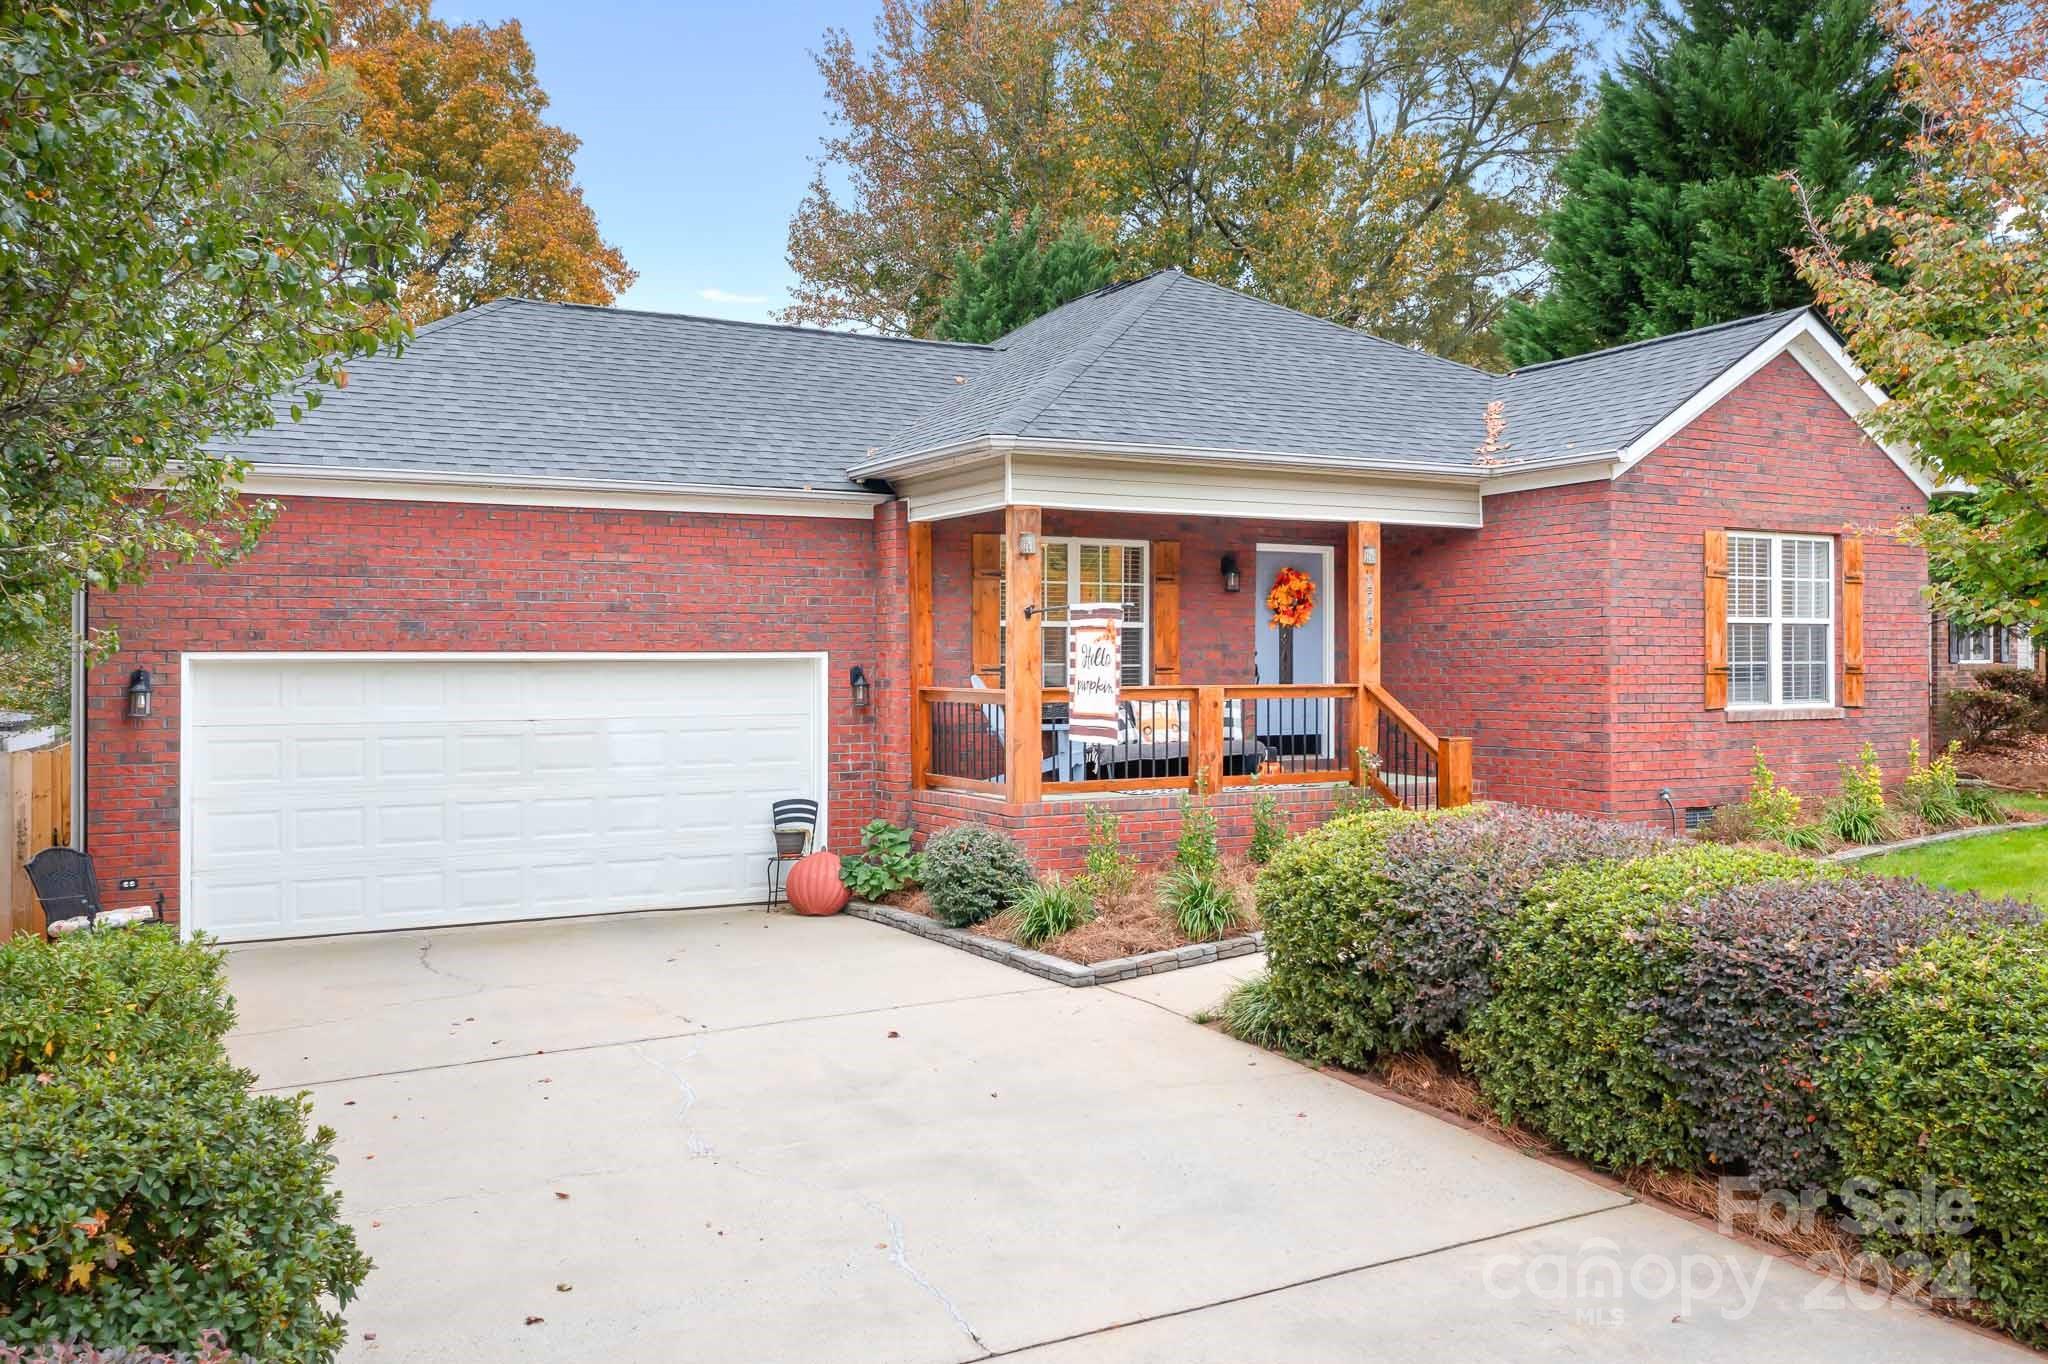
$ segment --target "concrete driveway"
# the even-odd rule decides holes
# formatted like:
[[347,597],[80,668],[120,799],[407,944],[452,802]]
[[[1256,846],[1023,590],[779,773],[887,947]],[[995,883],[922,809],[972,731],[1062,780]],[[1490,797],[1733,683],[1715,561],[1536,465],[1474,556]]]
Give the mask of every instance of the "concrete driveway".
[[700,911],[249,946],[230,957],[242,1018],[232,1048],[270,1087],[310,1090],[318,1118],[336,1128],[345,1209],[378,1267],[349,1315],[352,1360],[857,1361],[1357,1361],[1438,1355],[1465,1360],[2022,1360],[2026,1353],[1911,1309],[1871,1302],[1579,1178],[1200,1027],[1183,1016],[1215,1000],[1244,962],[1096,990],[1068,990],[865,921]]

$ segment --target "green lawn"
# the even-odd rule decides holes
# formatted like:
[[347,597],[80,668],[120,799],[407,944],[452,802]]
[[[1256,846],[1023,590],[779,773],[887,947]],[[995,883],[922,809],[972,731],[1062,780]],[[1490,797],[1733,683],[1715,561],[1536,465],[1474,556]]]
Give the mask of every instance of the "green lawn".
[[2037,795],[2009,793],[1997,796],[2000,803],[2015,811],[2036,814],[2048,814],[2048,795]]
[[1992,895],[2010,895],[2048,906],[2048,827],[2035,827],[1920,847],[1861,861],[1857,870],[1912,877],[1931,884]]

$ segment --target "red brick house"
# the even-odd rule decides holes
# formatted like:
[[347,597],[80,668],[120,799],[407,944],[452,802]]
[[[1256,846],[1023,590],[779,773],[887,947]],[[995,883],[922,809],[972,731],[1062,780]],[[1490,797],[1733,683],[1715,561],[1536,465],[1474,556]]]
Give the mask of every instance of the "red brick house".
[[[1866,741],[1896,760],[1926,727],[1930,674],[1921,556],[1883,533],[1929,492],[1911,461],[1870,441],[1855,420],[1877,400],[1816,316],[1784,312],[1496,377],[1167,272],[1082,298],[988,347],[932,343],[519,301],[495,303],[424,328],[406,356],[368,361],[313,415],[243,441],[250,493],[282,504],[260,548],[233,568],[169,565],[146,583],[86,603],[92,625],[119,628],[121,649],[85,680],[81,826],[103,875],[166,891],[189,924],[232,939],[740,901],[761,893],[772,798],[814,796],[837,848],[877,817],[929,830],[969,818],[1014,830],[1044,866],[1075,863],[1089,804],[1112,801],[1128,839],[1169,838],[1183,792],[1199,781],[1237,838],[1258,789],[1313,811],[1356,782],[1411,804],[1454,804],[1470,794],[1658,821],[1738,795],[1757,743],[1791,783],[1823,789]],[[1073,743],[1065,688],[1067,609],[1093,601],[1123,605],[1118,742]],[[1264,605],[1275,575],[1291,567],[1314,585],[1310,620],[1283,635]],[[128,693],[146,672],[149,713],[135,716]]]

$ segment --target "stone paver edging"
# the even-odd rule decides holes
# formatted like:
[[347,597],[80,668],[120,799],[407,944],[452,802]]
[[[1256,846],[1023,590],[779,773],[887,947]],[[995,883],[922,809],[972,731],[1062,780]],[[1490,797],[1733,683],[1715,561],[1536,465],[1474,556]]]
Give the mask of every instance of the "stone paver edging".
[[1851,862],[1919,847],[2034,828],[2044,827],[2040,821],[2014,821],[2008,823],[1948,831],[1885,844],[1844,849],[1827,855],[1826,860],[1838,862]]
[[844,912],[852,916],[898,928],[1070,987],[1087,987],[1137,978],[1257,953],[1263,949],[1263,933],[1086,964],[1074,963],[1051,955],[942,924],[930,918],[890,906],[853,899]]

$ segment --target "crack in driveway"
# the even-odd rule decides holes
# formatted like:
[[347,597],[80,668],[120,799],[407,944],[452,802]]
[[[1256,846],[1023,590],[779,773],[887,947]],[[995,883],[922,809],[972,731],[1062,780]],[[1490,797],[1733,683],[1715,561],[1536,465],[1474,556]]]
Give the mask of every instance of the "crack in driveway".
[[[639,1058],[675,1085],[683,1101],[679,1112],[688,1151],[695,1158],[714,1158],[717,1164],[754,1179],[795,1186],[829,1201],[846,1202],[881,1217],[888,1229],[888,1262],[943,1308],[953,1322],[985,1355],[990,1351],[953,1299],[911,1261],[903,1220],[878,1200],[849,1195],[823,1187],[801,1177],[762,1170],[730,1156],[722,1156],[694,1125],[691,1115],[700,1098],[695,1087],[679,1070],[665,1063],[637,1043],[630,1048]],[[698,1056],[701,1048],[693,1047],[676,1062],[681,1065]]]

